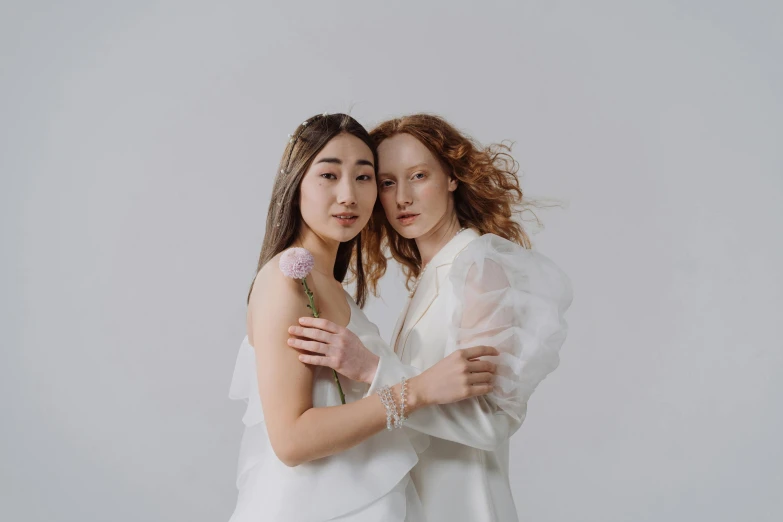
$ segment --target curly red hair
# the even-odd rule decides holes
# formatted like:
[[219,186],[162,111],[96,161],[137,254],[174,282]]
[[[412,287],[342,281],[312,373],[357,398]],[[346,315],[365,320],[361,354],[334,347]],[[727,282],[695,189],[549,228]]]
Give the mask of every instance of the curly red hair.
[[[517,176],[518,164],[510,154],[510,146],[503,143],[483,147],[440,117],[427,114],[417,114],[384,121],[369,133],[376,145],[397,134],[409,134],[424,144],[445,167],[448,174],[460,181],[454,193],[454,206],[461,226],[476,228],[481,234],[492,233],[528,248],[532,247],[529,238],[521,224],[513,217],[524,210],[526,202]],[[362,233],[362,242],[365,247],[366,257],[365,272],[369,285],[375,294],[378,280],[384,275],[387,265],[387,257],[384,252],[388,248],[393,258],[401,264],[409,287],[413,278],[417,277],[421,269],[421,259],[414,240],[404,238],[395,231],[386,218],[383,209],[378,201],[369,224]]]

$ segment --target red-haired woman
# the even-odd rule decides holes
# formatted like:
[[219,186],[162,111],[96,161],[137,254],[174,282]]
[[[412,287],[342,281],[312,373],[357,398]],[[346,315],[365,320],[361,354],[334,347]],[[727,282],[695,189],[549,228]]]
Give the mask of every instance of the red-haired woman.
[[[378,174],[379,202],[369,227],[362,232],[365,267],[372,287],[386,270],[384,251],[387,247],[406,275],[410,297],[396,325],[391,343],[397,357],[363,358],[375,367],[361,369],[363,375],[373,375],[370,392],[424,371],[458,349],[479,346],[495,347],[501,355],[468,362],[491,362],[496,374],[493,393],[414,412],[405,423],[410,430],[430,435],[430,443],[411,473],[429,522],[460,520],[506,522],[518,519],[509,483],[509,439],[525,418],[528,400],[537,385],[559,364],[558,353],[567,333],[564,314],[573,299],[568,277],[549,259],[530,249],[529,239],[514,214],[522,208],[523,196],[516,173],[516,163],[503,145],[482,148],[440,117],[419,114],[383,122],[371,134],[378,147],[379,165]],[[293,333],[317,342],[295,341],[294,346],[318,352],[301,356],[303,361],[351,373],[343,361],[355,360],[366,351],[357,337],[327,321],[302,318]],[[468,372],[465,387],[474,385]]]

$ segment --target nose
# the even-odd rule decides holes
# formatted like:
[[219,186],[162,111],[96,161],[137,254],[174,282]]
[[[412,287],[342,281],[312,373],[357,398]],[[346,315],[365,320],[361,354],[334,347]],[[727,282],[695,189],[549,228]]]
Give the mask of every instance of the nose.
[[396,197],[397,207],[404,208],[412,204],[412,191],[408,184],[404,182],[400,182],[397,187],[396,193]]
[[349,206],[355,206],[357,203],[355,187],[350,175],[343,175],[338,187],[337,201],[340,205]]

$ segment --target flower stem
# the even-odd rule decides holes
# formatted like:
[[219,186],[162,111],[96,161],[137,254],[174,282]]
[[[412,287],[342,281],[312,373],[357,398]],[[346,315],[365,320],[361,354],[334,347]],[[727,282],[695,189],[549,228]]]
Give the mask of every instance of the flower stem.
[[[314,318],[319,318],[319,313],[316,307],[315,302],[314,295],[312,291],[310,290],[305,277],[301,279],[304,289],[309,301],[309,305],[308,306],[311,310],[312,314]],[[346,404],[345,396],[339,380],[337,372],[333,368],[334,379],[337,385],[342,404]]]

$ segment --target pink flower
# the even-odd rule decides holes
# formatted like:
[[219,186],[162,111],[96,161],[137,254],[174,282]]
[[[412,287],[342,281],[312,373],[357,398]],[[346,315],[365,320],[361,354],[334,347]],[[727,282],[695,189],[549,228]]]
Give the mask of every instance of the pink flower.
[[[313,317],[319,317],[319,313],[316,307],[314,294],[310,289],[307,282],[306,277],[314,267],[315,261],[313,256],[306,248],[294,247],[283,252],[279,261],[279,267],[285,276],[295,279],[300,280],[309,302],[308,307],[311,310]],[[342,404],[346,404],[345,396],[336,371],[333,368],[333,373]]]
[[279,266],[284,275],[291,278],[303,280],[313,269],[315,261],[313,256],[307,249],[298,247],[287,249],[281,256],[279,262]]

